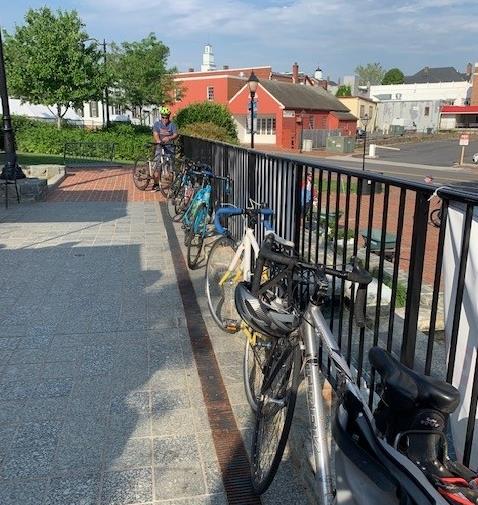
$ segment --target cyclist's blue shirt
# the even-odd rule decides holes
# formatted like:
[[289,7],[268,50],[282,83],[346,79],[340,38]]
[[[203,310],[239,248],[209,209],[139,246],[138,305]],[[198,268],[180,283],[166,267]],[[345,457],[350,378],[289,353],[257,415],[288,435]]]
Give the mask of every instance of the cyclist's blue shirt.
[[[159,120],[154,123],[153,128],[153,132],[157,132],[159,136],[160,140],[168,136],[171,136],[177,133],[177,126],[172,122],[167,123],[169,124],[164,124],[162,120]],[[175,147],[174,143],[170,143],[165,145],[165,152],[170,154],[174,154]]]

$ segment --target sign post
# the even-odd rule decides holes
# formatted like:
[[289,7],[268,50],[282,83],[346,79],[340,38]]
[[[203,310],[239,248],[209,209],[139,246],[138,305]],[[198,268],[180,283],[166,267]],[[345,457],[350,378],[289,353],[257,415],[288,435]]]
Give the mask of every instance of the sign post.
[[466,133],[462,134],[460,134],[459,143],[461,147],[460,165],[463,165],[464,160],[465,146],[469,146],[469,139],[470,135]]

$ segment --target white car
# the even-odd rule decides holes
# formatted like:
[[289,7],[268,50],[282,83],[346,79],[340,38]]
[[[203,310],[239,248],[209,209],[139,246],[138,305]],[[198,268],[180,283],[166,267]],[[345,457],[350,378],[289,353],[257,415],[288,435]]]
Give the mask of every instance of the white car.
[[475,153],[472,158],[473,163],[478,164],[478,153]]

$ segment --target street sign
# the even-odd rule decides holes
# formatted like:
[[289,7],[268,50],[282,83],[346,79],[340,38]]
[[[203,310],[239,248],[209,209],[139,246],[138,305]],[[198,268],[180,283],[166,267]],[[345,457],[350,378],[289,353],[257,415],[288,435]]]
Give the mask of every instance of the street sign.
[[460,134],[459,143],[460,146],[467,146],[469,145],[469,141],[470,135],[468,134]]
[[[249,135],[251,133],[250,122],[250,117],[246,118],[246,131]],[[253,123],[254,127],[254,133],[257,133],[257,119],[254,115]]]
[[251,105],[251,101],[249,100],[248,106],[248,110],[251,111],[251,106],[254,113],[257,113],[258,106],[258,102],[257,98],[255,98]]

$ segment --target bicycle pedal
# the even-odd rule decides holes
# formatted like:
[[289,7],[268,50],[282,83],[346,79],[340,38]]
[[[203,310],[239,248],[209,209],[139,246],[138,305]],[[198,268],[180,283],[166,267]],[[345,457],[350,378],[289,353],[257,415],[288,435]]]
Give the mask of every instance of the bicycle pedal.
[[237,332],[239,329],[237,323],[230,321],[232,322],[226,322],[225,325],[225,329],[230,332]]

